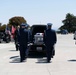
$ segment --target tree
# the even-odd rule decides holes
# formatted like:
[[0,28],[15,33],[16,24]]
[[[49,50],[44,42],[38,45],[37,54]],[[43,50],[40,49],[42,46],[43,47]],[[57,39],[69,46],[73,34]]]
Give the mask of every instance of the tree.
[[[21,25],[21,23],[26,23],[26,21],[23,17],[18,16],[14,17],[13,17],[9,19],[9,23],[7,25],[11,30],[12,25],[15,27],[19,25]],[[2,25],[0,22],[0,31],[5,31],[6,25],[7,24]]]
[[0,26],[0,31],[5,31],[6,25],[5,23],[4,25]]
[[75,16],[72,14],[68,13],[67,15],[66,13],[66,17],[62,22],[63,24],[64,25],[59,28],[59,29],[63,30],[61,29],[67,29],[69,33],[70,32],[74,32],[76,29],[76,16]]
[[12,26],[10,25],[16,26],[20,25],[22,23],[26,23],[26,20],[22,17],[21,17],[17,16],[19,17],[13,17],[10,19],[9,20],[9,24],[7,25],[9,25]]

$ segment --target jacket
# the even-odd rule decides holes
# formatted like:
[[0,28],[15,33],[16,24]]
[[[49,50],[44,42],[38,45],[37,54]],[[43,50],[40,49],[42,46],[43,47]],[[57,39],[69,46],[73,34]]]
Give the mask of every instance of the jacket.
[[25,47],[28,43],[28,30],[20,28],[22,29],[19,30],[19,34],[18,39],[20,45],[25,45]]
[[51,29],[47,29],[44,33],[44,41],[45,45],[49,47],[49,46],[53,46],[57,41],[57,39],[55,31]]

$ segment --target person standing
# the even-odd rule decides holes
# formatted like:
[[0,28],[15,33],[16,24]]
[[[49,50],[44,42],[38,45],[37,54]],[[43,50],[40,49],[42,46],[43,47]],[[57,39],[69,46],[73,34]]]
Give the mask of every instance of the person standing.
[[20,62],[23,62],[25,59],[26,53],[28,42],[28,30],[26,28],[26,24],[22,23],[20,27],[20,29],[18,39],[20,47]]
[[52,31],[52,25],[53,24],[49,23],[47,24],[47,28],[44,33],[44,41],[46,48],[47,60],[47,62],[50,62],[51,59],[53,54],[54,46],[54,45],[57,41],[56,33],[53,29]]
[[19,45],[18,38],[20,26],[18,25],[16,29],[14,34],[14,38],[16,50],[17,52],[19,49]]

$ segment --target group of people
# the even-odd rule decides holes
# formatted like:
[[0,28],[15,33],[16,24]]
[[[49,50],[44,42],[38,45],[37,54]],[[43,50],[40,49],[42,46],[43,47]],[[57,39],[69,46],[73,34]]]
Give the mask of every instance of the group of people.
[[[27,47],[29,46],[27,46],[30,39],[29,40],[30,35],[29,37],[29,30],[28,32],[26,25],[27,27],[27,25],[23,23],[19,26],[18,26],[15,32],[15,39],[14,37],[15,40],[15,44],[17,52],[19,49],[20,51],[20,62],[22,62],[26,59],[28,54],[27,53]],[[48,64],[53,56],[54,50],[54,46],[57,41],[56,33],[53,29],[52,31],[52,25],[53,24],[49,23],[47,24],[47,28],[44,32],[44,37],[43,37],[46,48],[47,60]]]

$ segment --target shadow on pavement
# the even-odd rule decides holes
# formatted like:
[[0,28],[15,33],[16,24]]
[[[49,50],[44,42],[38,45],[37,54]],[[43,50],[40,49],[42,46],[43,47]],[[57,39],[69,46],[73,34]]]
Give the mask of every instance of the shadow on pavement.
[[70,59],[72,60],[67,60],[70,62],[76,62],[76,59]]
[[13,56],[9,58],[12,59],[20,56]]
[[10,63],[20,63],[20,59],[19,56],[13,56],[9,58],[13,60],[10,61]]
[[39,58],[36,63],[47,63],[47,59],[41,58]]
[[11,51],[17,51],[15,50],[8,50]]
[[20,63],[20,58],[16,58],[11,61],[9,62],[12,63]]
[[[29,58],[33,59],[32,58],[34,59],[35,57],[38,61],[35,63],[47,63],[47,61],[45,57],[46,57],[46,54],[42,53],[30,53],[27,58],[28,59]],[[10,63],[20,63],[20,57],[18,56],[13,56],[9,58],[11,59]],[[44,60],[44,58],[45,58],[45,59]],[[26,61],[25,60],[25,62],[26,62]]]
[[[39,64],[43,63],[47,63],[46,53],[45,55],[45,53],[37,52],[33,52],[35,53],[30,53],[28,57],[29,58],[36,58],[37,60],[37,62],[35,63]],[[50,61],[50,63],[51,63],[51,62]]]
[[46,57],[46,54],[38,52],[33,52],[29,54],[28,57],[29,58],[41,58]]

